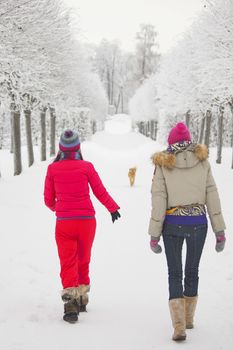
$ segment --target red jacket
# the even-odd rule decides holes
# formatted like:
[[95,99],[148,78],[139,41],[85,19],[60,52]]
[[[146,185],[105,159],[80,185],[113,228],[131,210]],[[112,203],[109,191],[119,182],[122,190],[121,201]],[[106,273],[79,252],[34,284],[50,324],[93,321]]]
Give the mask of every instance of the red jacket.
[[106,190],[101,181],[101,180],[92,163],[82,160],[63,160],[53,163],[48,166],[44,189],[44,199],[45,203],[52,211],[56,211],[56,216],[59,218],[63,218],[89,216],[95,216],[95,211],[89,195],[89,184],[93,192],[97,198],[107,209],[111,213],[119,209],[119,207]]

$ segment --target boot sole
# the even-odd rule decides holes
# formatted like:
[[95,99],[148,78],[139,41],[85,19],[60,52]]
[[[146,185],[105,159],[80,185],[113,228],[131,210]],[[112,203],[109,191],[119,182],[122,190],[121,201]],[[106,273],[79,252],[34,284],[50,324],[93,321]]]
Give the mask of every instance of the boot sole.
[[78,322],[78,316],[76,315],[64,315],[63,318],[63,320],[69,323],[73,324],[77,322]]
[[78,322],[78,318],[77,320],[71,319],[69,319],[63,318],[64,321],[71,324],[74,324]]
[[79,308],[79,312],[87,312],[86,305],[80,305]]
[[172,339],[175,341],[182,341],[186,340],[186,336],[178,336],[175,338]]
[[186,329],[193,329],[195,327],[192,325],[186,325]]

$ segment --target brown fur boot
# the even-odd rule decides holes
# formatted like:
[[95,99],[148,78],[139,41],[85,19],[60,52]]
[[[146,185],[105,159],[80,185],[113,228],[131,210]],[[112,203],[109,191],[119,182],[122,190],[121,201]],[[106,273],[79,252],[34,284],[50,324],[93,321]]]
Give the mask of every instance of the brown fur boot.
[[185,326],[185,302],[184,298],[175,298],[177,299],[172,299],[169,301],[169,305],[172,322],[174,329],[174,333],[172,339],[176,341],[182,341],[186,339]]
[[78,321],[79,309],[79,305],[77,300],[75,299],[64,303],[64,311],[63,320],[68,322],[71,323],[75,323]]
[[194,315],[197,303],[197,296],[191,297],[184,296],[185,302],[185,309],[186,325],[186,329],[192,329],[194,326],[193,319],[194,321]]
[[76,299],[78,300],[80,295],[79,290],[79,288],[77,287],[68,287],[70,288],[66,288],[62,290],[61,295],[63,301],[65,302]]
[[71,323],[75,323],[78,321],[79,309],[79,300],[80,296],[79,291],[77,287],[70,287],[72,288],[67,288],[62,290],[61,296],[64,303],[64,313],[63,320],[68,322]]
[[87,293],[90,291],[90,285],[81,285],[79,286],[80,302],[80,312],[87,312],[86,307],[89,301],[89,298]]

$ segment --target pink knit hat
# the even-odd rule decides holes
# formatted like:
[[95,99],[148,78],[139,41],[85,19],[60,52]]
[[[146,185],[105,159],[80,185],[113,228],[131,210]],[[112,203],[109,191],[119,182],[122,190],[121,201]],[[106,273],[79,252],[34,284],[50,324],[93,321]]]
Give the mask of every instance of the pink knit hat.
[[180,122],[181,123],[177,123],[175,127],[172,128],[170,132],[168,137],[168,141],[169,145],[182,141],[191,141],[191,137],[190,132],[186,125],[184,123]]

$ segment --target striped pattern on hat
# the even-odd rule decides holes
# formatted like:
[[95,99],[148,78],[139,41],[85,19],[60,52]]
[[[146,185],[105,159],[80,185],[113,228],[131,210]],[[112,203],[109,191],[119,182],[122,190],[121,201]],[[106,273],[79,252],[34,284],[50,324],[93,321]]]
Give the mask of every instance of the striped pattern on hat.
[[59,145],[59,149],[64,152],[67,151],[72,151],[70,152],[76,151],[80,149],[80,141],[77,132],[70,130],[65,130],[61,135]]

